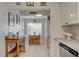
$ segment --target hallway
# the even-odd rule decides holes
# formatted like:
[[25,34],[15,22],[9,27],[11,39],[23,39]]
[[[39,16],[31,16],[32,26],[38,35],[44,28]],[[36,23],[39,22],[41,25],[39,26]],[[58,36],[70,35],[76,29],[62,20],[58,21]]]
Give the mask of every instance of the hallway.
[[[26,38],[25,39],[25,53],[23,53],[19,56],[22,57],[48,57],[48,53],[47,42],[47,33],[49,32],[46,32],[50,29],[47,29],[47,26],[49,26],[48,22],[47,18],[48,20],[47,16],[35,17],[37,16],[26,16],[24,17],[23,18],[21,22],[23,23],[21,24],[23,28],[24,27],[23,29],[25,30],[21,32],[23,33],[23,34]],[[36,44],[38,45],[29,45],[29,37],[28,39],[29,35],[38,35],[39,33],[41,37],[40,38],[40,45]],[[36,34],[34,34],[35,31]],[[29,30],[30,30],[30,31],[29,32]],[[26,36],[27,36],[28,37],[26,37]]]

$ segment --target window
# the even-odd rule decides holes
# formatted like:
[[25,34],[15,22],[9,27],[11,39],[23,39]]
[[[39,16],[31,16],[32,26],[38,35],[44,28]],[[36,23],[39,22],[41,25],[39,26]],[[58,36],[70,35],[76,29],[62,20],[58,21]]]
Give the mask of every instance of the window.
[[33,34],[38,35],[42,35],[42,23],[27,23],[27,34],[30,35],[35,35]]

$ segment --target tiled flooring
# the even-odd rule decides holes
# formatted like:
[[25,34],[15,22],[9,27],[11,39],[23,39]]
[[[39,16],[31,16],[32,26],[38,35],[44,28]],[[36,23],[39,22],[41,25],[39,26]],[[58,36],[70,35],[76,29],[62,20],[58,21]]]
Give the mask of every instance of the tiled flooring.
[[25,53],[21,53],[20,57],[48,57],[48,49],[46,45],[47,44],[34,45],[29,45],[27,39],[26,41],[25,45],[26,43]]

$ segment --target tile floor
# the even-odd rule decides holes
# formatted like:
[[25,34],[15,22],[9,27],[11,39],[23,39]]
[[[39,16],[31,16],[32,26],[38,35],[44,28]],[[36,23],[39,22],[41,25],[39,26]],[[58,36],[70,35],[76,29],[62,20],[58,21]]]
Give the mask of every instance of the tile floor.
[[26,39],[25,44],[25,53],[22,53],[21,52],[20,57],[48,57],[48,49],[46,45],[47,44],[34,45],[29,45],[28,40],[29,39]]

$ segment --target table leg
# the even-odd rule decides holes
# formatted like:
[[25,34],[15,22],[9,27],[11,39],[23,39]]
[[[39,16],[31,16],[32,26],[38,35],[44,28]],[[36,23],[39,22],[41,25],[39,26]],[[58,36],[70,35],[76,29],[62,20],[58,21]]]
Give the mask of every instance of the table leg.
[[18,41],[16,45],[17,49],[17,56],[19,56],[19,45]]
[[5,43],[5,56],[8,57],[8,44],[6,40]]

